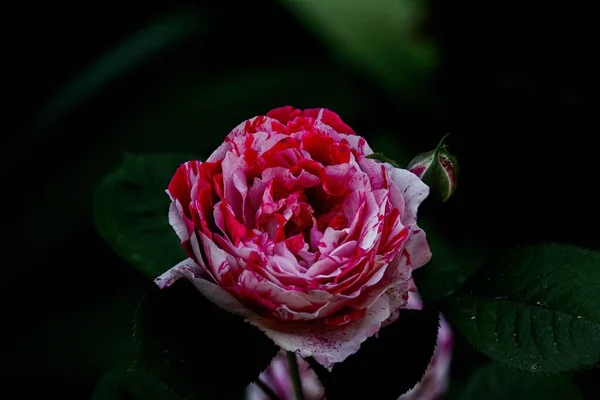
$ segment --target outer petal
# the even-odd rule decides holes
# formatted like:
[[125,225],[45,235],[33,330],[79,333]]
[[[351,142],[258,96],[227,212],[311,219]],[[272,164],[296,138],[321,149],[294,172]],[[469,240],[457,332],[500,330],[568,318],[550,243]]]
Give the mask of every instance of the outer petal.
[[337,327],[331,327],[324,324],[320,321],[311,323],[298,323],[269,320],[262,318],[242,304],[222,288],[209,281],[206,271],[195,263],[192,259],[186,259],[169,270],[154,281],[161,288],[168,287],[178,279],[184,277],[191,281],[198,290],[207,298],[218,306],[227,311],[245,318],[260,329],[280,347],[284,350],[297,352],[304,357],[312,356],[325,367],[329,368],[335,363],[342,361],[359,350],[361,343],[378,331],[382,322],[386,320],[393,311],[392,306],[398,300],[392,299],[388,294],[384,294],[374,302],[362,319]]
[[175,199],[170,205],[168,215],[168,219],[170,224],[181,241],[183,243],[189,241],[194,228],[192,223],[184,217],[183,212],[183,208],[179,200]]
[[210,278],[205,269],[201,267],[190,258],[179,263],[153,281],[162,289],[166,288],[182,277],[188,279],[205,297],[224,310],[246,318],[258,318],[258,316],[221,288],[208,280]]
[[410,258],[410,262],[413,270],[419,268],[427,263],[431,260],[432,255],[427,241],[425,232],[417,226],[415,225],[412,232],[412,235],[409,241],[406,245],[406,250],[408,253]]
[[[399,193],[391,190],[390,194],[393,205],[405,203],[404,204],[402,216],[402,221],[405,226],[412,225],[416,222],[417,209],[420,204],[429,195],[429,187],[425,184],[415,175],[409,171],[397,168],[393,168],[392,173],[392,179],[400,191]],[[398,198],[399,195],[403,198]]]
[[319,322],[298,324],[294,323],[279,323],[271,320],[267,321],[249,320],[260,328],[269,337],[284,350],[297,352],[303,357],[312,357],[324,367],[329,368],[334,364],[342,361],[359,350],[361,343],[378,331],[383,321],[387,319],[393,311],[390,306],[391,301],[387,294],[383,294],[367,311],[363,318],[337,327],[331,327]]

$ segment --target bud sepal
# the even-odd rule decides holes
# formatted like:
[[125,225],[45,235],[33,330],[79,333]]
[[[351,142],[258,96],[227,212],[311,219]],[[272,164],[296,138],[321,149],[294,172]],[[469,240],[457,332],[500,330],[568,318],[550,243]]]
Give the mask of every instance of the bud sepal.
[[445,138],[449,135],[445,135],[440,141],[435,150],[419,154],[408,164],[407,169],[419,177],[423,182],[427,184],[435,195],[443,202],[447,201],[456,190],[457,182],[458,164],[456,158],[450,154],[447,147],[444,143]]

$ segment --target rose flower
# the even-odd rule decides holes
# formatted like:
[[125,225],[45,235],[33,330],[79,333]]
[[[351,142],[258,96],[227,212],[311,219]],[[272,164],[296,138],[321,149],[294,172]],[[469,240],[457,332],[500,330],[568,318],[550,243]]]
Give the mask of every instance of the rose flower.
[[428,262],[431,256],[424,232],[417,225],[417,207],[429,194],[429,188],[414,173],[366,158],[373,152],[364,138],[360,137],[334,113],[326,109],[300,110],[285,106],[244,122],[234,129],[206,161],[189,161],[179,167],[166,190],[172,201],[169,211],[169,220],[189,257],[156,279],[157,286],[163,288],[182,277],[188,278],[204,296],[225,310],[243,317],[260,329],[283,350],[296,352],[303,357],[312,356],[325,367],[330,367],[359,350],[360,344],[379,330],[383,323],[407,303],[409,291],[414,291],[412,271]]

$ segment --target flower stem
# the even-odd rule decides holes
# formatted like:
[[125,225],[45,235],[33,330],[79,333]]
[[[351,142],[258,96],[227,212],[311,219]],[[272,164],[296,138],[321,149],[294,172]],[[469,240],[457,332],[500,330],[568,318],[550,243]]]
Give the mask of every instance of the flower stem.
[[298,362],[297,364],[296,353],[288,351],[287,354],[287,358],[295,394],[296,400],[304,400],[304,397],[301,384],[298,368]]

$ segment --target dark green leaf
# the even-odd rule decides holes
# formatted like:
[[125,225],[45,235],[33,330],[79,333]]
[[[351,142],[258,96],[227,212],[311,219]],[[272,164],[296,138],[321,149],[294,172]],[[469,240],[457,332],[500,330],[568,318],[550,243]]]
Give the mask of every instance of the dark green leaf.
[[202,296],[189,281],[182,279],[168,288],[161,290],[153,286],[140,304],[136,317],[134,334],[138,348],[139,360],[138,365],[153,372],[180,393],[192,399],[213,398],[233,398],[241,396],[244,390],[269,364],[276,354],[279,348],[259,330],[242,319],[224,311]]
[[114,370],[104,375],[98,383],[90,400],[181,400],[180,396],[171,390],[162,382],[146,371],[140,370]]
[[600,292],[600,253],[562,244],[541,244],[516,248],[497,256],[475,274],[456,295],[445,302],[444,312],[458,330],[478,349],[496,361],[513,368],[540,373],[558,373],[593,366],[600,358],[600,304],[597,297]]
[[126,153],[122,165],[106,177],[95,190],[94,217],[96,226],[100,234],[118,255],[124,258],[152,280],[186,257],[180,245],[180,241],[168,221],[169,198],[165,191],[178,166],[185,161],[199,159],[195,156],[188,154],[136,154]]
[[396,92],[410,94],[412,99],[423,93],[423,85],[432,74],[437,63],[434,43],[420,31],[426,15],[425,3],[406,0],[389,1],[385,0],[323,0],[317,1],[279,0],[287,6],[329,46],[330,50],[343,59],[362,69]]
[[[364,342],[358,352],[350,356],[342,363],[335,365],[330,376],[325,375],[322,371],[316,371],[320,376],[326,388],[327,398],[333,400],[355,398],[375,398],[379,400],[394,400],[417,384],[423,376],[433,355],[436,344],[439,325],[439,314],[437,310],[402,310],[397,321],[381,329],[376,337],[371,337]],[[393,365],[394,361],[402,364]]]
[[366,157],[372,159],[382,162],[384,162],[388,163],[397,168],[401,168],[395,161],[387,157],[382,153],[374,153]]
[[509,400],[526,398],[530,400],[564,399],[573,400],[583,399],[581,395],[570,376],[552,376],[536,375],[509,369],[496,364],[488,364],[477,369],[470,378],[462,393],[456,398],[460,400],[477,400],[481,399],[494,400]]

